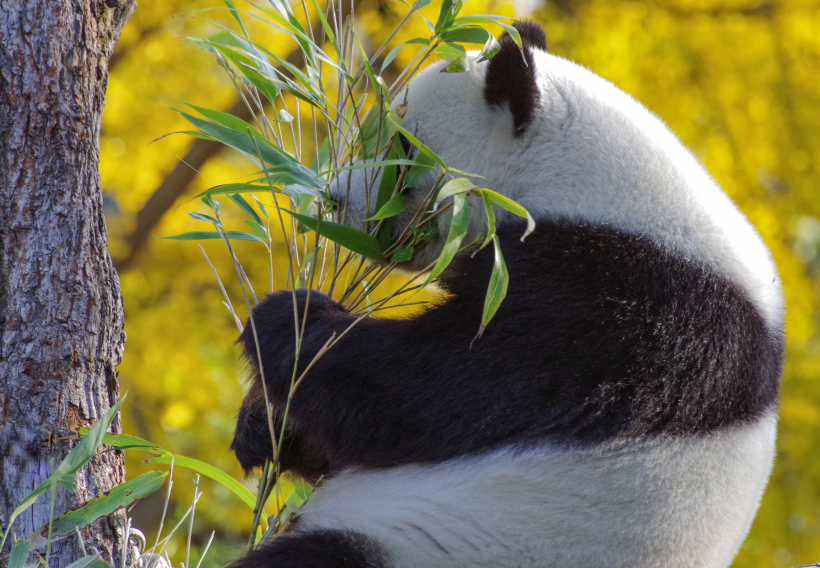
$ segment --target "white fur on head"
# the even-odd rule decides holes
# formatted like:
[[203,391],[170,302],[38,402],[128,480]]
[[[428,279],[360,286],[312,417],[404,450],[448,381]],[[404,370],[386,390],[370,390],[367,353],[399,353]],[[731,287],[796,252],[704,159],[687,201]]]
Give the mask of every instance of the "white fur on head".
[[[527,207],[535,218],[565,218],[607,225],[648,237],[688,259],[706,264],[744,288],[773,330],[780,329],[782,321],[782,294],[779,278],[768,251],[758,234],[693,156],[663,122],[628,95],[582,67],[538,49],[533,49],[541,101],[535,120],[522,135],[514,136],[511,111],[487,104],[483,96],[486,61],[463,73],[440,73],[444,63],[435,63],[412,80],[407,91],[407,111],[402,125],[438,154],[449,166],[484,176],[473,182],[503,194]],[[365,174],[361,169],[351,174],[347,224],[360,225],[365,216],[364,198]],[[398,223],[406,223],[437,177],[432,173],[419,188],[405,192],[407,211]],[[444,240],[440,238],[415,260],[412,268],[420,268],[436,256]],[[480,208],[471,208],[471,237],[485,230]],[[342,176],[335,191],[344,194],[348,176]]]

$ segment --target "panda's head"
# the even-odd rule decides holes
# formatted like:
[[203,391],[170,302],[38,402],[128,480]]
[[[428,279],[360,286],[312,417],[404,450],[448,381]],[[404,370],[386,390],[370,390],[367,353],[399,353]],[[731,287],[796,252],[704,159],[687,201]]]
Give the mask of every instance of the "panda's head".
[[[604,225],[650,238],[684,256],[708,264],[749,289],[774,319],[780,318],[779,281],[768,251],[756,232],[700,164],[661,120],[623,91],[583,67],[548,53],[544,31],[535,23],[517,23],[523,50],[506,34],[500,38],[501,50],[488,61],[478,61],[478,52],[471,52],[472,64],[464,73],[444,73],[445,62],[434,63],[416,76],[392,104],[407,104],[402,126],[441,157],[449,167],[481,175],[472,182],[505,195],[527,208],[537,222],[558,219]],[[361,228],[365,218],[373,214],[373,200],[366,197],[365,187],[378,187],[371,170],[355,170],[341,175],[332,189],[335,197],[347,196],[345,224]],[[401,194],[406,206],[394,225],[399,231],[409,222],[440,174],[437,170]],[[438,219],[440,236],[419,251],[405,268],[415,270],[428,265],[440,252],[447,231],[443,214]],[[471,207],[467,242],[486,229],[482,207]],[[498,210],[498,223],[504,223],[508,213]],[[372,210],[365,211],[368,200]]]
[[[446,62],[435,63],[417,75],[392,103],[405,106],[403,126],[444,160],[447,165],[463,171],[479,173],[500,172],[508,167],[513,156],[532,143],[531,128],[550,101],[543,101],[537,79],[540,59],[547,55],[547,43],[544,30],[537,24],[527,22],[515,24],[524,46],[520,49],[506,31],[499,39],[501,49],[489,60],[479,61],[479,52],[470,52],[471,64],[468,71],[459,73],[443,73]],[[344,209],[344,223],[359,228],[363,227],[365,218],[374,214],[374,187],[378,187],[379,173],[373,182],[373,170],[356,170],[340,175],[333,187],[333,195]],[[397,235],[410,221],[439,177],[439,169],[433,171],[413,187],[406,188],[402,195],[405,205],[405,211],[397,217],[394,231]],[[414,269],[424,266],[437,256],[444,242],[445,218],[439,220],[440,236],[428,244],[405,268]],[[491,179],[471,178],[476,185],[489,188],[514,198],[517,194],[512,187],[501,187],[504,176],[490,175]],[[471,207],[471,229],[468,238],[483,229],[480,213]],[[418,152],[401,137],[406,150],[417,156]],[[372,195],[367,196],[365,189],[369,186]],[[370,212],[364,211],[369,201]]]

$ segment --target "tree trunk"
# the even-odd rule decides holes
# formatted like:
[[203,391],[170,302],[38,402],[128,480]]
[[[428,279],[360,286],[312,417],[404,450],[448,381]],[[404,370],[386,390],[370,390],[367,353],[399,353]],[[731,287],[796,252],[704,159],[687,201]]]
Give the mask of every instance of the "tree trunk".
[[[0,0],[0,460],[0,522],[4,527],[13,508],[49,475],[52,461],[58,465],[75,443],[65,439],[84,425],[91,425],[119,398],[116,370],[124,347],[122,304],[119,283],[108,253],[98,166],[99,133],[107,76],[107,63],[121,30],[136,5],[134,0]],[[119,452],[98,455],[77,474],[74,493],[57,488],[55,516],[124,481],[124,460]],[[109,561],[119,555],[124,513],[99,520],[84,531],[85,546]],[[12,533],[22,538],[49,522],[50,499],[46,493],[13,524]],[[50,566],[60,568],[82,555],[78,537],[69,537],[52,545]]]

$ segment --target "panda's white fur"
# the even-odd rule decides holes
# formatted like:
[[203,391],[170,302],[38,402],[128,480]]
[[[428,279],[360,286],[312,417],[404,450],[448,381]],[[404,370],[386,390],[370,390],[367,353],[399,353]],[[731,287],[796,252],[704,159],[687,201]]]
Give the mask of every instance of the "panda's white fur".
[[[694,436],[662,435],[610,440],[597,444],[556,443],[556,439],[466,453],[439,463],[408,463],[391,467],[346,466],[324,482],[300,513],[296,535],[306,535],[299,546],[310,543],[310,535],[361,534],[378,549],[372,563],[352,561],[344,566],[434,567],[667,568],[724,568],[731,563],[752,522],[773,464],[776,424],[774,389],[764,412]],[[475,183],[505,195],[526,207],[537,220],[560,220],[608,228],[647,239],[675,257],[714,272],[743,291],[777,344],[783,324],[782,291],[776,268],[759,235],[691,153],[661,121],[630,96],[583,67],[534,47],[532,53],[540,97],[533,120],[522,134],[512,130],[513,116],[508,107],[488,104],[484,92],[488,62],[476,63],[465,73],[441,73],[443,63],[433,64],[415,78],[393,104],[407,104],[403,126],[438,154],[451,167],[484,176]],[[365,211],[365,187],[379,187],[368,170],[356,170],[341,176],[333,192],[345,199],[346,223],[358,227],[373,211]],[[241,415],[234,448],[245,466],[260,464],[267,428],[262,419],[252,420],[252,399]],[[439,175],[433,171],[416,190],[404,193],[406,211],[397,220],[405,225]],[[416,254],[407,269],[419,269],[437,258],[444,236]],[[486,228],[479,208],[473,208],[467,241]],[[354,549],[369,559],[370,545],[341,540],[327,546]],[[270,299],[270,315],[257,311],[257,327],[274,324],[274,301]],[[260,565],[264,551],[239,563],[242,568]],[[257,447],[249,441],[253,428],[260,429]],[[289,310],[290,297],[283,299],[282,314]],[[500,225],[509,214],[497,210]],[[247,352],[252,354],[252,342],[245,338]],[[270,556],[270,566],[285,556]],[[365,418],[357,408],[355,419]]]
[[328,481],[302,511],[299,530],[333,529],[350,530],[371,536],[384,547],[396,568],[603,568],[718,568],[730,565],[754,518],[773,463],[776,419],[772,413],[759,422],[693,440],[660,439],[634,444],[618,444],[580,451],[546,446],[530,451],[500,450],[473,457],[458,458],[438,465],[408,465],[384,471],[348,471]]

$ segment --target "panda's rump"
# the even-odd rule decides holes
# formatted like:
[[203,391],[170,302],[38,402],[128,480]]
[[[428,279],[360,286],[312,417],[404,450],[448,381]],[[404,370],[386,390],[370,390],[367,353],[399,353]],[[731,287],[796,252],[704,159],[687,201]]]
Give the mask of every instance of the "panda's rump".
[[435,465],[409,465],[383,470],[348,470],[327,481],[305,507],[297,524],[297,532],[325,529],[352,531],[369,536],[381,547],[391,567],[554,567],[707,568],[728,566],[752,521],[770,471],[774,452],[775,416],[769,413],[757,422],[696,438],[661,437],[650,441],[614,444],[588,449],[543,445],[526,449],[506,447],[476,456],[466,456]]

